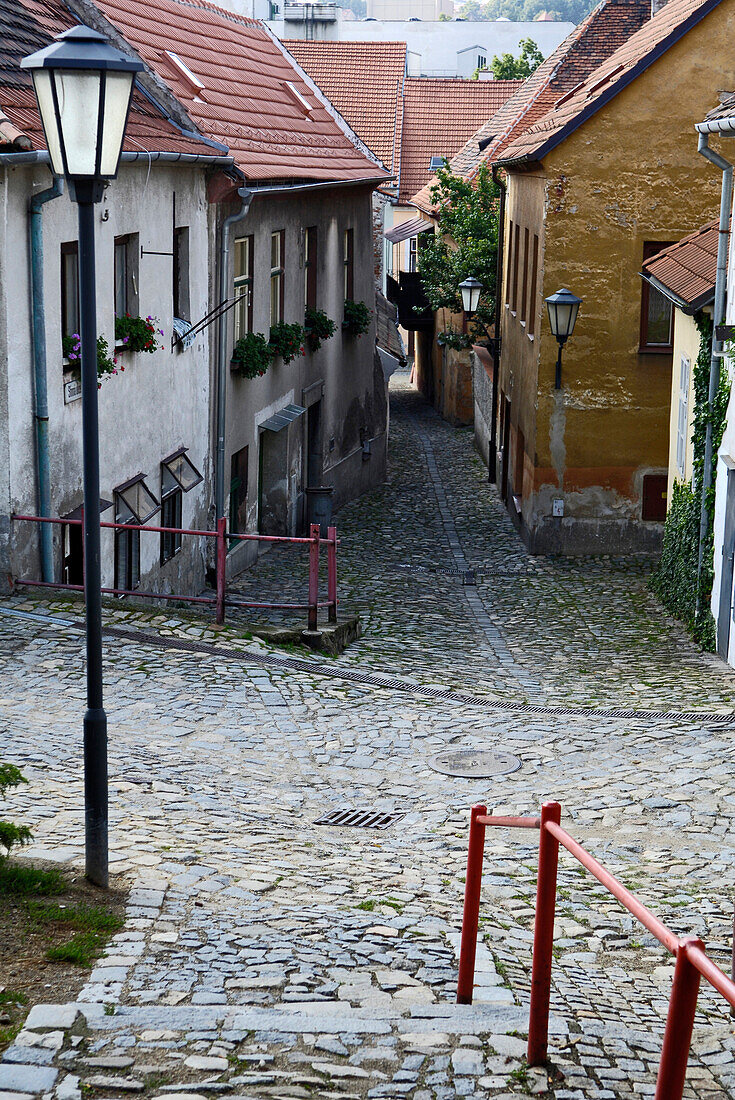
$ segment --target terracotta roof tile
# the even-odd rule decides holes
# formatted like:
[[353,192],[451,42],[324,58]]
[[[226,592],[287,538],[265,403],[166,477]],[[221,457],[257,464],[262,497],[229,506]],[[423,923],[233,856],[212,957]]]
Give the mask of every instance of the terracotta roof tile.
[[721,0],[668,0],[667,4],[589,75],[576,92],[507,144],[493,159],[502,161],[538,159],[566,137],[651,64],[721,2]]
[[[46,146],[30,75],[18,67],[23,56],[47,45],[54,36],[78,22],[61,3],[47,0],[0,0],[0,25],[4,28],[0,42],[0,106],[14,128],[20,131],[25,141],[14,139],[15,146],[43,150]],[[196,138],[186,137],[155,108],[143,95],[135,91],[123,149],[128,152],[168,152],[203,155],[211,155],[216,151]]]
[[367,146],[392,174],[399,174],[401,166],[402,95],[406,68],[407,44],[399,42],[318,41],[285,40],[283,44]]
[[[145,0],[97,0],[101,10],[169,87],[205,135],[228,146],[244,176],[250,181],[351,180],[380,178],[384,173],[353,142],[274,37],[262,24],[211,5],[202,0],[155,0],[155,19],[151,18],[151,5]],[[177,56],[205,87],[196,90],[167,56],[166,50]],[[298,92],[296,96],[288,87],[289,81]]]
[[[452,171],[467,178],[473,178],[482,162],[498,161],[510,144],[547,113],[558,100],[582,83],[617,49],[650,20],[650,0],[602,0],[525,82],[522,86],[472,137],[451,162]],[[414,196],[412,200],[420,209],[432,210],[429,185]]]
[[663,250],[642,265],[642,274],[653,279],[669,292],[685,312],[693,312],[713,299],[717,265],[718,221],[715,220],[673,245]]
[[450,160],[489,115],[494,114],[522,85],[523,81],[475,81],[464,79],[437,79],[412,77],[406,79],[404,94],[404,118],[399,199],[406,202],[434,174],[430,167],[431,156],[436,155]]

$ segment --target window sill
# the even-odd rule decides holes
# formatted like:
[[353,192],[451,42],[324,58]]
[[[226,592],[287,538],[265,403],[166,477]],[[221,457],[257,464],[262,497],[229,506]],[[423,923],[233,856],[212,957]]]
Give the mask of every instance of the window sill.
[[639,355],[673,357],[673,346],[662,347],[650,346],[639,346],[637,352]]
[[526,335],[528,340],[533,343],[535,340],[535,334],[526,332]]
[[517,495],[513,495],[513,501],[515,508],[517,514],[521,514],[522,508],[522,498]]

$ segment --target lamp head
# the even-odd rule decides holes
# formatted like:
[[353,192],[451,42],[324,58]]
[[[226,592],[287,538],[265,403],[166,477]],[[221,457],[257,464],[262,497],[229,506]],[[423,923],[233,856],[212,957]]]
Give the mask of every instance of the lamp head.
[[560,344],[564,343],[573,333],[580,305],[582,300],[566,289],[561,289],[545,299],[548,311],[551,332]]
[[96,193],[101,194],[101,182],[117,175],[135,76],[145,66],[110,45],[103,35],[88,27],[79,25],[62,33],[48,46],[23,59],[20,66],[31,73],[52,167],[53,174],[65,177],[72,184],[93,185]]
[[462,297],[463,309],[469,319],[476,313],[483,284],[478,280],[473,277],[469,277],[459,284],[459,289]]

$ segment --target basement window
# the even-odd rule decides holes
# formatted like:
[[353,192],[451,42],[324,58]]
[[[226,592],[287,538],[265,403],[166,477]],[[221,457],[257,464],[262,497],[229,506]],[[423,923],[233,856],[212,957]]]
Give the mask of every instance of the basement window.
[[165,492],[173,490],[177,486],[186,493],[203,481],[203,477],[190,460],[186,453],[187,448],[182,448],[163,460],[161,465],[164,469],[163,482]]
[[[145,524],[155,513],[159,507],[159,502],[146,486],[144,474],[138,474],[127,482],[115,488],[116,496],[129,512],[133,519],[118,520],[118,522],[132,522],[136,524]],[[118,503],[118,512],[122,511]]]

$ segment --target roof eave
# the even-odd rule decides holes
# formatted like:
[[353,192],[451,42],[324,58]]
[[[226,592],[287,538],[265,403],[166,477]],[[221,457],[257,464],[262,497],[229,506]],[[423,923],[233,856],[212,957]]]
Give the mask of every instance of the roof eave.
[[641,271],[640,276],[669,300],[677,308],[686,315],[691,316],[706,306],[712,304],[714,300],[714,285],[691,301],[684,299],[651,274]]
[[[707,0],[642,59],[603,92],[556,133],[534,151],[533,158],[540,161],[615,97],[662,56],[715,8],[720,4],[723,0]],[[496,165],[504,167],[531,160],[527,155],[523,157],[494,161]]]

